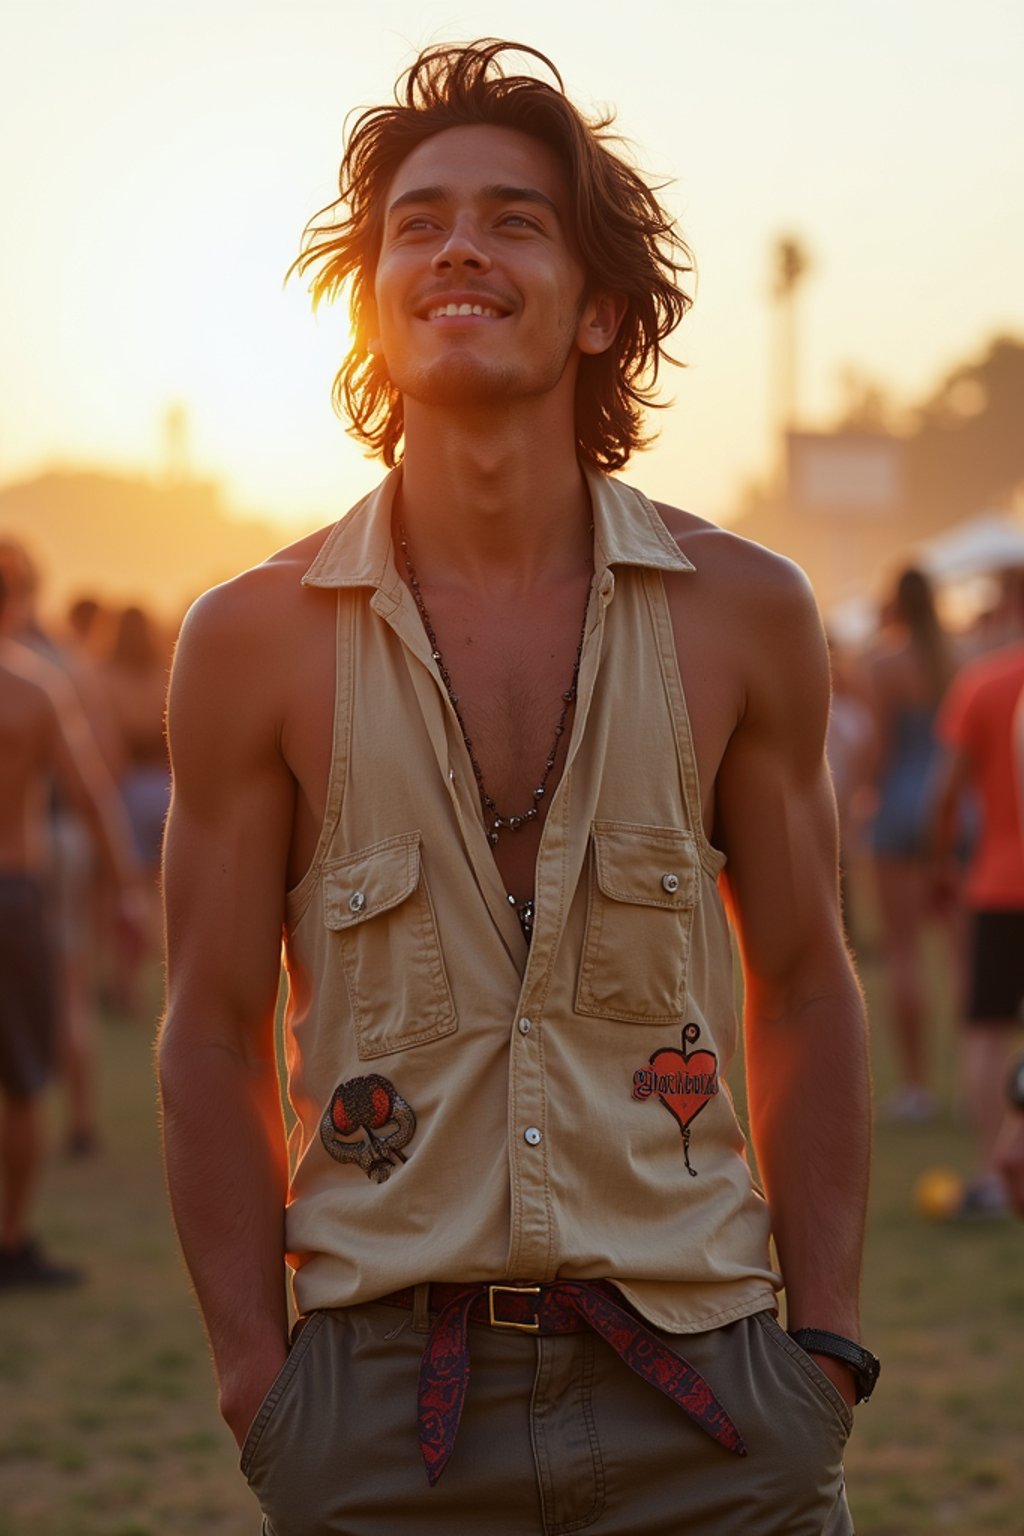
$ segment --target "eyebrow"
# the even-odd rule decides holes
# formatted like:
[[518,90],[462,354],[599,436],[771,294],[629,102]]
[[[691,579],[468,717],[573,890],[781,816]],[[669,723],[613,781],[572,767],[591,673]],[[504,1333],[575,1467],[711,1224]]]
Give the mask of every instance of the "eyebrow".
[[[520,187],[503,184],[491,184],[482,188],[479,195],[481,201],[494,203],[503,202],[534,204],[546,208],[561,224],[561,217],[558,207],[552,199],[538,189],[529,187]],[[413,204],[436,204],[446,201],[450,195],[450,190],[439,185],[411,189],[394,199],[388,209],[388,218],[403,207]]]

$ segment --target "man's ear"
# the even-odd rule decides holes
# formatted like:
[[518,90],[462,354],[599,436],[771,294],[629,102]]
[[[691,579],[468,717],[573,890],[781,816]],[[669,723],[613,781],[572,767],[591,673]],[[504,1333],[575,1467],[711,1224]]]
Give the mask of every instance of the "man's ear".
[[626,300],[625,295],[598,290],[588,296],[583,306],[577,330],[577,345],[580,351],[587,355],[598,355],[608,350],[614,341],[626,310]]

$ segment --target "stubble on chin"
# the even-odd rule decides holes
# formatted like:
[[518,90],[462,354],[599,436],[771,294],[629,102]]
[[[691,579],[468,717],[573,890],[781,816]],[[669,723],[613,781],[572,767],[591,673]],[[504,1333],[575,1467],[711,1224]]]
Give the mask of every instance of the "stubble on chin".
[[517,393],[515,371],[505,366],[482,363],[479,359],[464,355],[452,355],[427,367],[410,370],[402,380],[392,380],[403,396],[428,406],[465,407],[509,401]]
[[392,381],[403,396],[429,406],[454,407],[485,407],[545,395],[557,387],[572,356],[572,347],[568,345],[516,366],[504,361],[485,359],[467,352],[453,352],[428,364],[402,371],[406,376],[400,380],[393,377]]

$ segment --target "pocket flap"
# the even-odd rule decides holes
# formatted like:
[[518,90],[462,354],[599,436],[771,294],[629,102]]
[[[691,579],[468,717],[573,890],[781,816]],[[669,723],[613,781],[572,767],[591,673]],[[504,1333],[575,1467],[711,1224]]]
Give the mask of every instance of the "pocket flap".
[[407,899],[417,887],[420,877],[420,832],[413,832],[386,840],[333,863],[324,870],[324,921],[328,928],[337,931],[347,929],[389,910]]
[[611,899],[633,904],[685,911],[696,904],[698,860],[694,835],[682,829],[645,826],[628,823],[603,821],[593,823],[592,830],[597,884],[603,894]]

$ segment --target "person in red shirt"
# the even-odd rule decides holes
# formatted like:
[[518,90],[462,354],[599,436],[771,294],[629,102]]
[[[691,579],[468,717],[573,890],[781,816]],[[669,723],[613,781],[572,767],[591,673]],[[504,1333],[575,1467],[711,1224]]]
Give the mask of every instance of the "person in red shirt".
[[[1007,1083],[1007,1095],[1009,1102],[998,1141],[996,1155],[997,1165],[1004,1181],[1010,1202],[1019,1217],[1024,1218],[1024,1055],[1020,1055],[1011,1068]],[[1013,725],[1014,758],[1019,811],[1021,815],[1022,843],[1024,843],[1024,690],[1022,690],[1015,709]]]
[[1002,1215],[1007,1209],[1007,1193],[998,1167],[997,1146],[1004,1110],[1004,1084],[1007,1056],[1014,1029],[1021,1025],[1024,1007],[1024,852],[1013,743],[1013,716],[1024,685],[1024,574],[1021,570],[1007,579],[1006,602],[1013,642],[965,666],[953,682],[939,716],[938,733],[948,750],[935,812],[938,854],[947,855],[954,840],[957,804],[964,789],[972,787],[982,820],[966,878],[965,899],[971,921],[966,1009],[965,1086],[978,1144],[979,1176],[965,1190],[963,1215]]

